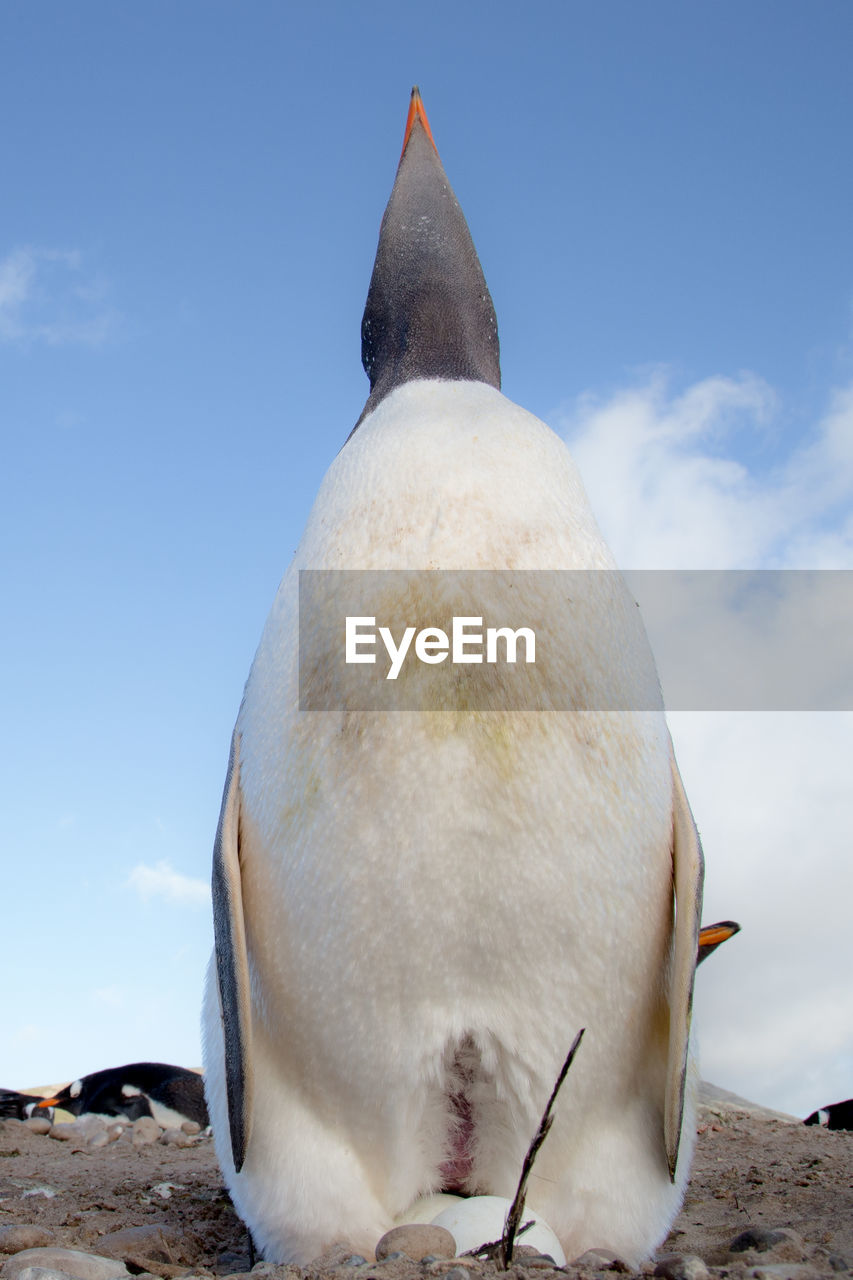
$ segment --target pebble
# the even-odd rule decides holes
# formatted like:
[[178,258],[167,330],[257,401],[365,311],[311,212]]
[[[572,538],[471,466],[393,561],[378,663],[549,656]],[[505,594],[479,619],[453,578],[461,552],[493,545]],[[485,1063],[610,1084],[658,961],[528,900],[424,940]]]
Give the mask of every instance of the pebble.
[[164,1263],[172,1265],[177,1264],[181,1238],[180,1231],[166,1223],[154,1223],[146,1225],[124,1228],[105,1234],[99,1241],[99,1247],[108,1255],[132,1261],[135,1271],[142,1262],[151,1264]]
[[750,1270],[749,1275],[756,1280],[815,1280],[815,1271],[812,1266],[804,1264],[778,1263],[770,1263],[756,1266]]
[[132,1128],[132,1141],[134,1146],[151,1144],[159,1141],[161,1130],[155,1119],[150,1116],[143,1116],[134,1122]]
[[74,1280],[67,1273],[49,1268],[30,1266],[23,1269],[18,1275],[18,1280]]
[[585,1267],[598,1270],[610,1268],[617,1259],[615,1254],[602,1250],[596,1250],[592,1249],[586,1251],[581,1255],[573,1260],[572,1266]]
[[468,1272],[462,1267],[458,1265],[449,1269],[444,1275],[443,1280],[470,1280]]
[[201,1127],[196,1121],[186,1120],[182,1122],[180,1127],[185,1134],[192,1136],[199,1134],[201,1131]]
[[15,1254],[24,1250],[49,1246],[55,1242],[55,1236],[51,1231],[37,1226],[20,1224],[6,1224],[0,1227],[0,1253],[9,1254]]
[[181,1148],[185,1148],[193,1145],[190,1136],[183,1129],[177,1128],[168,1128],[161,1133],[159,1140],[163,1145],[174,1145]]
[[86,1115],[70,1122],[53,1123],[49,1131],[49,1136],[60,1141],[73,1142],[87,1146],[98,1145],[103,1145],[107,1131],[107,1123],[102,1117],[94,1115]]
[[41,1270],[58,1271],[77,1280],[114,1280],[130,1275],[123,1263],[118,1259],[89,1254],[79,1250],[50,1247],[26,1249],[7,1259],[0,1271],[3,1280],[39,1280],[39,1277],[22,1275],[29,1270]]
[[32,1132],[38,1134],[48,1134],[52,1126],[51,1120],[46,1115],[35,1115],[28,1118],[24,1121],[25,1126]]
[[744,1230],[729,1243],[729,1251],[736,1254],[749,1251],[760,1252],[772,1251],[790,1261],[802,1261],[805,1257],[802,1238],[795,1232],[787,1228],[774,1229],[754,1226]]
[[703,1260],[696,1255],[675,1253],[660,1256],[657,1260],[653,1275],[663,1277],[667,1280],[708,1280],[710,1274],[707,1266]]
[[376,1246],[375,1253],[377,1261],[389,1258],[391,1254],[397,1252],[417,1261],[430,1254],[438,1258],[453,1258],[456,1254],[456,1242],[451,1232],[444,1228],[426,1224],[405,1224],[393,1228],[380,1239]]

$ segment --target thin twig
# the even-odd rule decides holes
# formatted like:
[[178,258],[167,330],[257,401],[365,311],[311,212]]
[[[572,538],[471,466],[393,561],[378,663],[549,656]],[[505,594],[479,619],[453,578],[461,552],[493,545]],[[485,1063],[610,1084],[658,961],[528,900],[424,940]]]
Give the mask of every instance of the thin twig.
[[552,1109],[559,1091],[567,1075],[583,1037],[586,1028],[582,1028],[577,1034],[557,1079],[535,1135],[531,1142],[523,1163],[521,1174],[515,1196],[507,1216],[503,1236],[501,1240],[501,1263],[504,1269],[508,1269],[512,1261],[515,1239],[519,1233],[519,1224],[524,1206],[527,1181],[537,1154],[549,1132],[553,1121]]

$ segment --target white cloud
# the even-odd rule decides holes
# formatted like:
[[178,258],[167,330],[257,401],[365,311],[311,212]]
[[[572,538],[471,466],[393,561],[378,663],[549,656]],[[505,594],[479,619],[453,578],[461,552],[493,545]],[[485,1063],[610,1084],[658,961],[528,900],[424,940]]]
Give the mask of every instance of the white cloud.
[[25,343],[42,342],[51,345],[79,344],[97,346],[106,341],[115,331],[118,316],[108,301],[108,288],[102,279],[86,271],[79,251],[54,250],[23,246],[12,250],[0,263],[0,341]]
[[165,860],[161,860],[154,866],[139,864],[132,870],[126,883],[145,900],[155,897],[162,898],[169,902],[184,905],[196,905],[207,906],[210,902],[210,888],[207,881],[187,876],[177,871]]
[[[705,1078],[799,1116],[853,1092],[853,934],[849,927],[849,902],[853,885],[848,849],[853,810],[849,773],[853,732],[851,713],[684,713],[670,715],[673,740],[706,853],[705,920],[737,918],[744,930],[701,968],[697,981],[697,1019]],[[853,568],[853,386],[836,391],[801,444],[780,452],[772,427],[781,407],[773,390],[752,374],[708,378],[676,395],[660,373],[607,399],[584,398],[555,417],[580,468],[596,515],[619,563],[626,568]],[[781,601],[775,618],[796,636],[798,619]],[[850,618],[832,623],[849,654]]]
[[760,457],[769,453],[778,398],[767,384],[752,374],[704,379],[680,394],[670,394],[665,376],[660,373],[605,400],[587,396],[555,415],[556,426],[569,441],[600,523],[620,565],[625,568],[853,568],[853,386],[838,390],[802,445],[761,468],[747,465],[739,457],[744,440],[758,447]]

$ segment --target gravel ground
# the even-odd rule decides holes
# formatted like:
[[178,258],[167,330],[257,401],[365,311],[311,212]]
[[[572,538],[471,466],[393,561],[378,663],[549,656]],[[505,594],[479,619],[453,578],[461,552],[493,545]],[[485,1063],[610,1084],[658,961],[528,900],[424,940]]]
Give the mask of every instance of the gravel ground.
[[[235,1275],[253,1267],[248,1237],[225,1192],[209,1136],[160,1130],[150,1119],[129,1127],[118,1137],[105,1126],[56,1125],[51,1134],[34,1132],[25,1122],[0,1121],[0,1280],[57,1280],[57,1272],[73,1273],[81,1280],[111,1280],[130,1275],[168,1279],[190,1275]],[[786,1121],[725,1094],[713,1094],[701,1108],[696,1157],[685,1205],[667,1242],[639,1274],[664,1276],[671,1280],[741,1279],[796,1280],[853,1274],[853,1135]],[[475,1280],[496,1275],[496,1264],[445,1258],[426,1263],[398,1256],[380,1262],[354,1263],[345,1249],[333,1250],[304,1269],[256,1263],[255,1272],[277,1280],[407,1280],[435,1277],[439,1280]],[[537,1278],[631,1274],[615,1260],[590,1255],[560,1271],[538,1257],[521,1257],[505,1276]],[[83,1251],[84,1259],[28,1250],[45,1248]]]

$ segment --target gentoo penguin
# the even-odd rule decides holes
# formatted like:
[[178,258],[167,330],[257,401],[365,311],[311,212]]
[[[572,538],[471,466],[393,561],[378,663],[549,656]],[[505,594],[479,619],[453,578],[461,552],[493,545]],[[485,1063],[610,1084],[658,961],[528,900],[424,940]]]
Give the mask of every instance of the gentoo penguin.
[[821,1125],[829,1129],[842,1130],[853,1130],[853,1099],[849,1099],[842,1102],[828,1105],[810,1114],[803,1122],[807,1125]]
[[22,1120],[32,1117],[33,1113],[42,1106],[49,1107],[50,1101],[43,1102],[40,1098],[12,1090],[0,1089],[0,1119],[11,1118]]
[[724,942],[728,940],[740,931],[740,925],[732,921],[722,921],[711,925],[702,927],[699,934],[697,964],[702,963],[710,955]]
[[141,1062],[91,1073],[71,1083],[53,1097],[38,1103],[39,1107],[56,1106],[76,1116],[91,1113],[107,1116],[123,1116],[131,1121],[150,1115],[163,1127],[178,1126],[185,1120],[193,1121],[205,1128],[209,1122],[202,1079],[197,1072],[169,1064]]
[[[555,1229],[569,1259],[597,1246],[637,1264],[664,1238],[682,1200],[695,1132],[695,1076],[688,1042],[704,873],[700,844],[674,759],[655,669],[635,607],[601,537],[567,447],[546,425],[501,395],[496,314],[468,228],[438,156],[418,91],[414,90],[397,174],[385,213],[362,326],[362,359],[371,384],[365,410],[320,487],[294,560],[282,582],[250,671],[232,740],[213,864],[215,955],[208,974],[204,1014],[205,1082],[219,1160],[235,1205],[267,1260],[304,1263],[338,1240],[369,1258],[378,1239],[424,1195],[442,1190],[513,1197],[525,1155],[574,1034],[587,1028],[528,1185],[527,1204]],[[300,570],[373,571],[388,600],[428,622],[447,617],[446,573],[474,570],[485,594],[511,570],[519,611],[540,624],[549,660],[528,668],[529,701],[507,711],[508,665],[452,670],[426,710],[360,710],[334,692],[321,709],[300,708],[300,658],[311,691],[328,695],[327,652],[298,611]],[[554,571],[587,571],[589,610],[576,608]],[[406,599],[401,601],[391,569],[405,571]]]

